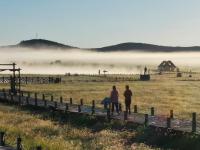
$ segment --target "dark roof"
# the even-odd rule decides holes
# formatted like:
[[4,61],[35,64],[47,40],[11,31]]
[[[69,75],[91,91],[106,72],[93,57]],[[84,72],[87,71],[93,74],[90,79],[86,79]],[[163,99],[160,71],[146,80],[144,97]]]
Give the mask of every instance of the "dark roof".
[[161,64],[157,67],[168,66],[172,67],[176,68],[176,67],[172,61],[168,60],[169,61],[165,61],[161,62]]

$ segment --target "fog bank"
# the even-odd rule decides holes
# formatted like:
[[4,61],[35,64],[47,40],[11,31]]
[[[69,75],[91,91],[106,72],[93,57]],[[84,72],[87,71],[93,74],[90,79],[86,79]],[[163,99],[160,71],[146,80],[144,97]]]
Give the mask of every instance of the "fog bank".
[[64,74],[70,72],[70,73],[97,74],[99,69],[103,71],[107,69],[108,73],[140,73],[145,65],[146,66],[152,69],[156,69],[157,66],[164,60],[173,60],[174,64],[181,68],[182,67],[189,70],[192,69],[198,69],[200,65],[200,53],[196,52],[180,53],[181,52],[165,53],[158,53],[136,52],[92,52],[90,51],[73,49],[64,51],[56,49],[52,50],[45,49],[41,50],[20,48],[14,48],[8,49],[2,48],[4,49],[0,49],[1,59],[0,63],[16,62],[20,68],[23,68],[22,73],[39,74],[37,73],[44,74]]

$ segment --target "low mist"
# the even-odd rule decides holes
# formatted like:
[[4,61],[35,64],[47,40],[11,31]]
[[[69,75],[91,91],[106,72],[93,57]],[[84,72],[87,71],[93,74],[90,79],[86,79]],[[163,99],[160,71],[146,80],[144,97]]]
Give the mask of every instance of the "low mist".
[[186,71],[193,70],[199,70],[200,66],[200,59],[199,61],[200,52],[187,52],[182,53],[178,52],[168,53],[158,53],[136,52],[93,52],[85,50],[79,50],[75,49],[67,50],[62,50],[54,49],[56,50],[40,49],[14,48],[9,49],[3,48],[0,51],[1,55],[1,59],[0,63],[7,63],[16,62],[18,66],[22,69],[22,73],[37,74],[63,74],[68,73],[91,74],[97,74],[99,69],[103,74],[103,70],[105,70],[109,73],[116,73],[114,74],[123,73],[128,73],[137,74],[141,72],[146,65],[150,70],[155,70],[160,63],[164,60],[172,60],[177,67]]

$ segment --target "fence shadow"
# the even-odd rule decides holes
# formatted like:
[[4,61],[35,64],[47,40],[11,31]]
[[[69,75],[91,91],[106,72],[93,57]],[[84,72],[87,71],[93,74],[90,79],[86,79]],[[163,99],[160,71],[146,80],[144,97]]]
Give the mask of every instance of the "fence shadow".
[[200,136],[196,134],[183,132],[179,132],[177,131],[175,132],[172,130],[149,126],[147,127],[138,124],[128,123],[121,121],[114,121],[108,122],[106,118],[102,117],[93,116],[85,114],[80,114],[69,112],[57,111],[50,107],[44,109],[43,107],[27,106],[20,106],[21,110],[25,111],[31,114],[34,114],[40,117],[40,119],[55,121],[61,125],[63,125],[67,123],[73,125],[73,127],[78,128],[87,128],[91,130],[93,132],[99,132],[106,129],[114,130],[120,132],[133,132],[137,133],[134,136],[130,137],[125,137],[127,142],[123,143],[127,146],[131,146],[134,143],[144,143],[147,145],[151,147],[165,149],[177,149],[186,150],[190,149],[195,150],[199,150],[200,148]]

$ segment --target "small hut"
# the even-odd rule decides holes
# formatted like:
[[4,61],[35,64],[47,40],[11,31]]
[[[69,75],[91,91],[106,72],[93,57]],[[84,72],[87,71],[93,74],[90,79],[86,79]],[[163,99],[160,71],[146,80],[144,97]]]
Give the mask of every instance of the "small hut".
[[[150,79],[150,73],[149,75],[150,69],[149,71],[145,65],[144,72],[144,74],[140,74],[140,80],[143,81],[149,81]],[[148,71],[148,72],[147,73],[147,71]]]
[[165,61],[161,62],[161,63],[158,67],[158,71],[167,71],[171,72],[175,71],[176,67],[177,68],[172,61],[168,60],[169,61]]

